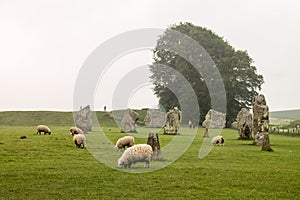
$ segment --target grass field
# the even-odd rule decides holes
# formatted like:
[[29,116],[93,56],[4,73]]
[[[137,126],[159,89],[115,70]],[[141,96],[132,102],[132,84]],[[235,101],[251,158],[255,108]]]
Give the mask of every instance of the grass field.
[[292,110],[276,111],[270,112],[270,117],[273,118],[284,119],[295,120],[299,120],[300,118],[300,109],[294,109],[296,110]]
[[[224,129],[222,133],[225,139],[225,146],[217,146],[203,159],[198,158],[199,152],[203,138],[204,129],[199,129],[197,134],[191,145],[179,159],[165,168],[153,172],[143,173],[129,173],[125,170],[113,169],[100,162],[91,155],[87,149],[79,149],[75,147],[69,134],[69,124],[64,126],[59,121],[57,125],[51,125],[52,135],[35,135],[35,125],[25,126],[0,125],[0,158],[1,162],[0,199],[300,199],[300,189],[300,137],[292,137],[277,135],[270,135],[271,142],[274,152],[262,152],[259,147],[251,145],[252,141],[237,140],[237,131],[232,129]],[[117,127],[102,126],[107,138],[114,143],[122,134]],[[136,135],[136,143],[145,143],[147,139],[137,136],[154,130],[139,127]],[[167,146],[174,136],[160,134],[159,137],[162,147]],[[94,131],[87,135],[87,147],[91,143],[92,135],[98,133]],[[130,170],[143,170],[143,164],[139,163]],[[190,130],[182,127],[180,137],[184,137]],[[156,165],[159,161],[151,161],[150,168]],[[98,117],[105,117],[105,113],[99,113]],[[27,139],[19,139],[25,135]],[[107,125],[112,121],[107,121]],[[164,148],[162,154],[164,158]]]

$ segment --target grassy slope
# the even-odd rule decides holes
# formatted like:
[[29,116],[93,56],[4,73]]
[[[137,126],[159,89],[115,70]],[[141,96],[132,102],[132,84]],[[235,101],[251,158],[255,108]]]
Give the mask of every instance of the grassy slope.
[[295,120],[300,119],[300,109],[296,110],[290,110],[280,111],[276,111],[270,112],[270,117],[273,118],[286,119]]
[[[0,126],[36,126],[40,124],[45,124],[51,127],[52,125],[57,126],[74,126],[73,113],[71,112],[66,112],[46,111],[8,111],[4,112],[0,112]],[[116,126],[114,120],[110,116],[108,112],[96,111],[97,121],[103,126]],[[139,116],[138,124],[140,125],[143,124],[143,120],[146,114],[146,110],[135,110],[138,112]]]
[[[2,126],[0,128],[1,133],[0,144],[0,158],[1,162],[0,183],[0,199],[116,199],[139,199],[143,198],[156,199],[243,199],[299,199],[300,174],[299,170],[300,162],[300,138],[275,135],[271,135],[271,141],[274,152],[262,152],[259,147],[248,145],[252,142],[237,140],[237,134],[235,130],[225,129],[222,134],[225,138],[226,146],[215,147],[208,156],[200,160],[198,156],[204,130],[200,129],[198,134],[190,148],[175,162],[164,169],[149,173],[133,174],[112,169],[99,162],[85,149],[74,148],[71,137],[68,132],[69,125],[52,125],[53,135],[35,135],[35,125],[29,126]],[[103,127],[108,138],[113,142],[122,135],[116,127]],[[160,135],[161,146],[166,145],[173,136]],[[104,120],[106,113],[96,113],[100,118]],[[139,132],[150,132],[149,129],[138,128]],[[144,139],[138,138],[136,143],[145,143]],[[26,135],[28,139],[20,139],[21,135]],[[182,128],[182,135],[189,131]],[[109,118],[107,124],[111,122]]]
[[10,111],[6,112],[0,112],[0,125],[11,126],[36,126],[40,124],[45,124],[49,126],[55,125],[58,126],[63,126],[67,125],[69,126],[73,126],[74,122],[73,120],[73,116],[72,112],[65,112],[45,111]]

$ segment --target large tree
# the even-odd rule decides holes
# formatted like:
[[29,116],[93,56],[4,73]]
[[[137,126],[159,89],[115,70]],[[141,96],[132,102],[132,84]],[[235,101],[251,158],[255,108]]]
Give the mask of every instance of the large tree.
[[[210,30],[188,23],[181,23],[178,25],[174,25],[168,28],[159,38],[156,46],[153,51],[154,62],[150,66],[150,71],[152,72],[151,79],[154,85],[154,91],[159,99],[159,103],[167,110],[179,105],[178,99],[183,98],[189,98],[189,94],[184,93],[180,96],[169,89],[168,85],[175,81],[171,71],[173,69],[180,73],[187,80],[194,91],[197,97],[200,110],[200,122],[204,120],[205,115],[211,107],[211,98],[218,98],[218,94],[211,95],[205,77],[194,67],[195,63],[188,62],[186,58],[190,55],[193,57],[195,48],[192,46],[182,46],[171,34],[175,31],[188,36],[202,46],[207,52],[214,63],[218,70],[222,80],[212,80],[216,82],[222,81],[225,88],[226,97],[227,127],[235,120],[237,114],[241,108],[250,108],[252,101],[252,97],[258,94],[256,90],[260,90],[263,83],[263,76],[258,74],[256,68],[253,64],[253,60],[248,55],[247,51],[236,50],[221,37],[217,35]],[[179,52],[185,52],[185,56],[179,55],[165,48],[169,44],[174,46],[174,42]],[[206,62],[197,59],[197,62]],[[188,110],[193,111],[193,107]],[[169,66],[166,68],[161,66]]]

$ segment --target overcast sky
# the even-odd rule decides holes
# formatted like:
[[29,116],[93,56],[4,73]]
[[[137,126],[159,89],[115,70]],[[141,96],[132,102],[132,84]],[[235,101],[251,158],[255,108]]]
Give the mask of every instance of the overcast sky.
[[[79,71],[84,62],[93,50],[112,37],[127,31],[143,28],[166,28],[171,25],[181,22],[189,22],[212,30],[230,43],[235,49],[246,50],[254,61],[259,73],[263,75],[265,80],[261,93],[265,94],[270,111],[292,109],[300,109],[299,79],[300,75],[300,57],[299,53],[300,39],[300,0],[249,0],[245,1],[237,0],[181,1],[177,0],[167,1],[151,0],[153,1],[133,0],[117,1],[113,0],[107,1],[47,0],[43,1],[31,0],[0,0],[0,88],[1,93],[0,110],[72,110],[74,85]],[[95,94],[95,108],[101,110],[105,104],[111,110],[111,98],[115,85],[130,67],[145,65],[151,63],[151,52],[136,52],[116,61],[97,86],[107,88],[106,94]],[[134,92],[128,102],[128,107],[152,107],[157,104],[157,100],[153,95],[149,85],[145,85]]]

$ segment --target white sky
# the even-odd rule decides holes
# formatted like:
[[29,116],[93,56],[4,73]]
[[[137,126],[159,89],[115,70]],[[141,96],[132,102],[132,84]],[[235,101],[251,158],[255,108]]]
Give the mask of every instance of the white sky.
[[[247,50],[250,56],[254,60],[259,72],[264,76],[265,82],[261,93],[265,94],[270,110],[277,110],[296,109],[300,108],[300,94],[299,90],[300,62],[299,50],[300,42],[300,0],[249,0],[245,1],[237,0],[181,1],[177,0],[167,1],[154,0],[150,1],[136,0],[119,1],[113,0],[109,1],[47,0],[43,1],[31,0],[0,0],[0,90],[1,94],[0,111],[7,110],[73,110],[73,94],[75,81],[82,64],[93,50],[105,41],[118,34],[135,29],[144,28],[165,28],[173,24],[181,22],[188,22],[211,29],[226,40],[236,49]],[[95,94],[95,109],[103,109],[104,104],[111,110],[111,96],[115,85],[128,68],[151,63],[151,54],[147,52],[140,52],[120,59],[112,65],[111,71],[116,75],[106,74],[103,79],[103,85],[97,86],[107,88],[105,94]],[[128,107],[152,107],[157,104],[157,99],[153,96],[149,85],[132,93],[132,98],[128,100]]]

